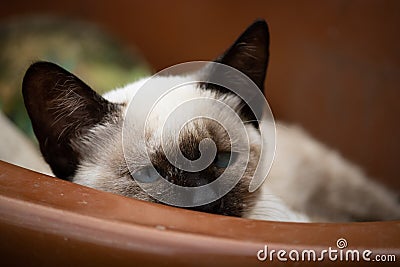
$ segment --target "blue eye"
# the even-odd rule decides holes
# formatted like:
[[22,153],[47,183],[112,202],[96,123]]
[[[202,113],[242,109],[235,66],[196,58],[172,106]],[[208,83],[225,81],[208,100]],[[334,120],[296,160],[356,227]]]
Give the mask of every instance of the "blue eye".
[[215,165],[220,168],[226,168],[231,164],[233,164],[236,159],[236,157],[235,153],[227,152],[220,152],[222,153],[218,153],[214,161],[214,165]]
[[144,183],[152,183],[156,181],[161,177],[160,175],[153,166],[149,165],[140,169],[133,173],[133,178],[139,182]]

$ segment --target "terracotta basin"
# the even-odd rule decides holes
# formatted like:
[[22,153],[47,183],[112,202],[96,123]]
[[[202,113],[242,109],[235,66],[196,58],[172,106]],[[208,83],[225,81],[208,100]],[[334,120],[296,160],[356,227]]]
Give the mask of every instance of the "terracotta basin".
[[[330,247],[339,251],[336,241],[343,237],[347,242],[346,250],[372,251],[371,260],[376,254],[393,255],[400,262],[400,221],[337,224],[317,223],[306,224],[259,221],[208,214],[139,201],[92,189],[30,171],[4,162],[0,162],[0,248],[2,266],[205,266],[260,266],[277,265],[292,266],[305,263],[290,260],[286,262],[280,261],[275,253],[271,262],[269,258],[262,262],[257,257],[258,252],[268,246],[268,254],[273,250],[286,250],[286,259],[290,251],[314,250],[317,254]],[[307,265],[333,265],[364,264],[360,253],[360,262],[331,260],[326,252],[319,261],[307,262]],[[264,252],[259,252],[259,258],[265,257]],[[396,266],[396,261],[384,264]]]

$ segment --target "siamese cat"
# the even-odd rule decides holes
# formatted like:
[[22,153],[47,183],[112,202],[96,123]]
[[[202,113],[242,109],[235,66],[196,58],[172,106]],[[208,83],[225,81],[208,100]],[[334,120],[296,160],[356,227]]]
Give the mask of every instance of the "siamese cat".
[[[211,120],[201,119],[185,125],[184,131],[179,132],[179,148],[184,156],[193,161],[199,157],[199,144],[203,138],[210,138],[215,142],[217,150],[215,158],[207,168],[198,172],[190,172],[177,168],[167,158],[161,145],[158,121],[177,105],[194,97],[207,97],[223,102],[234,110],[242,120],[250,140],[249,162],[241,179],[227,194],[211,203],[191,208],[198,211],[255,219],[286,221],[342,221],[387,220],[400,218],[400,206],[394,194],[367,178],[359,168],[344,159],[337,153],[312,138],[299,127],[277,122],[276,127],[277,141],[275,159],[267,179],[259,189],[250,193],[248,188],[260,156],[260,123],[254,113],[240,97],[223,87],[205,83],[191,84],[162,103],[163,107],[150,117],[143,140],[134,132],[135,124],[127,125],[133,129],[125,138],[129,139],[134,151],[125,160],[123,148],[122,134],[126,111],[132,98],[147,79],[143,79],[100,96],[80,79],[57,65],[46,62],[37,62],[29,67],[23,80],[22,90],[25,104],[44,158],[56,177],[101,190],[152,202],[160,202],[143,191],[134,178],[147,179],[153,175],[142,162],[140,148],[146,146],[152,164],[159,174],[170,183],[182,186],[194,187],[210,183],[219,177],[229,163],[231,155],[229,138],[223,128]],[[226,52],[214,61],[240,70],[263,92],[269,55],[269,31],[265,21],[259,20],[248,27]],[[186,82],[187,76],[167,76],[158,78],[156,85],[162,86],[173,81]],[[219,112],[212,104],[192,108],[197,109]],[[140,117],[140,105],[136,114]]]

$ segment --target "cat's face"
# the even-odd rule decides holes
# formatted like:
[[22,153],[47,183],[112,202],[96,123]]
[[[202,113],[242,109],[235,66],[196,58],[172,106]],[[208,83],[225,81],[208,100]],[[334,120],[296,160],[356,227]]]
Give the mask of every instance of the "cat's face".
[[[142,115],[140,105],[150,105],[145,101],[139,105],[129,106],[132,97],[145,80],[134,83],[114,91],[102,97],[97,94],[74,75],[51,63],[40,62],[34,64],[28,69],[23,82],[23,93],[26,106],[43,155],[57,177],[102,190],[153,202],[158,202],[155,198],[150,196],[138,185],[137,181],[146,183],[159,175],[170,183],[185,187],[196,187],[208,184],[216,180],[224,171],[235,156],[232,150],[232,138],[236,138],[236,142],[244,143],[240,136],[230,136],[222,125],[230,125],[232,118],[211,104],[195,105],[184,113],[197,113],[207,110],[221,118],[219,122],[205,118],[194,119],[181,127],[172,123],[166,131],[166,136],[160,129],[160,123],[169,112],[186,101],[202,97],[220,101],[233,109],[242,120],[249,138],[249,159],[243,175],[238,184],[224,196],[210,203],[192,208],[197,210],[226,215],[241,216],[251,207],[257,197],[257,193],[249,193],[248,189],[260,155],[260,135],[254,113],[239,97],[224,88],[206,83],[191,84],[174,91],[160,102],[149,118],[143,135],[139,134],[135,119],[126,120],[127,113],[139,120]],[[218,58],[217,62],[231,66],[246,74],[262,91],[268,59],[269,34],[266,22],[258,21],[248,28],[225,54]],[[194,161],[201,156],[199,145],[205,139],[211,139],[216,147],[216,154],[209,166],[197,172],[186,171],[176,166],[167,155],[174,138],[178,140],[179,149],[185,158]],[[184,80],[188,77],[158,77],[159,86],[164,86],[173,81]]]

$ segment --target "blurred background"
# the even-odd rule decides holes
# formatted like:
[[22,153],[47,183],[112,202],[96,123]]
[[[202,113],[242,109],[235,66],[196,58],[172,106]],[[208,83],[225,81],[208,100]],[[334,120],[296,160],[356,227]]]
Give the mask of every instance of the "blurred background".
[[266,86],[266,95],[276,118],[301,125],[314,136],[364,168],[368,174],[392,188],[400,190],[399,168],[400,150],[400,104],[400,1],[347,0],[313,1],[194,1],[133,1],[125,0],[103,1],[98,0],[57,2],[48,0],[25,1],[19,0],[2,0],[0,12],[0,103],[3,110],[27,135],[31,134],[21,103],[20,92],[21,81],[25,70],[35,60],[44,59],[56,62],[76,73],[99,92],[122,85],[139,77],[177,63],[193,60],[209,60],[215,58],[229,46],[247,26],[257,18],[265,18],[269,24],[271,37],[271,53]]

